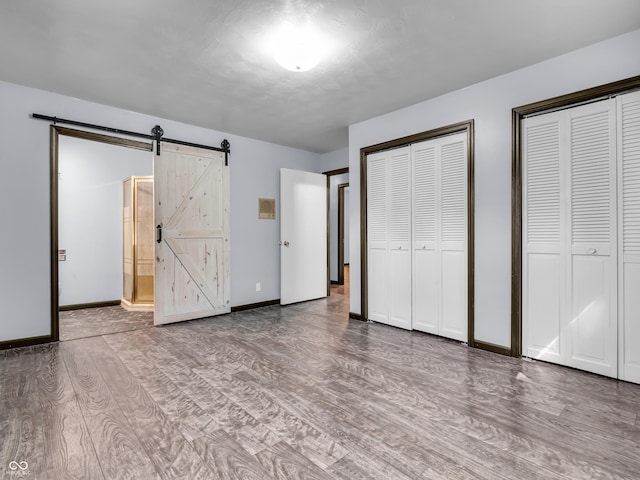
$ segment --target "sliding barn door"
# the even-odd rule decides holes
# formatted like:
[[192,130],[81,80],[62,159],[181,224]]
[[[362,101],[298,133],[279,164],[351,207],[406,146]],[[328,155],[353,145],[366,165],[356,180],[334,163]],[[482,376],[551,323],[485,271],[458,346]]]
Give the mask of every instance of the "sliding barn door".
[[524,129],[523,250],[523,337],[526,355],[610,376],[617,376],[617,269],[615,119],[614,101],[604,101],[524,120]]
[[619,312],[620,321],[619,346],[620,378],[640,384],[640,91],[618,97],[618,170],[619,228],[619,281],[621,290]]
[[367,178],[368,278],[368,319],[406,329],[411,329],[411,235],[410,180],[411,176],[410,161],[410,147],[406,147],[393,150],[371,154],[367,158]]
[[229,219],[229,167],[225,165],[225,154],[214,151],[165,143],[161,143],[161,154],[154,157],[154,192],[156,235],[155,302],[155,325],[200,318],[230,312]]
[[413,328],[419,330],[466,342],[468,335],[468,275],[467,271],[468,249],[467,245],[468,231],[467,205],[468,191],[468,153],[466,132],[435,139],[412,145],[413,238],[412,242],[413,256]]

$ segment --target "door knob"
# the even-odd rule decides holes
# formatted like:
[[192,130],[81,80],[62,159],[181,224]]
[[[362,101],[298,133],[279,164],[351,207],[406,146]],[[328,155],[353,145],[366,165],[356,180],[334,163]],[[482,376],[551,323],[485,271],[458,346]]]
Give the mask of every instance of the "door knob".
[[597,250],[595,248],[591,248],[586,252],[591,255],[598,253],[597,252]]
[[283,244],[286,248],[287,247],[289,246],[289,242],[288,241],[284,241]]

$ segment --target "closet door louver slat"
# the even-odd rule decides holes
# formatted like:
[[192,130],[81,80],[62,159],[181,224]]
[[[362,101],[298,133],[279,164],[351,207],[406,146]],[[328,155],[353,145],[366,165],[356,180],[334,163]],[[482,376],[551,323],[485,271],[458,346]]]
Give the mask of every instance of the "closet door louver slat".
[[389,171],[390,185],[390,239],[392,243],[391,248],[393,249],[397,248],[408,249],[410,238],[410,168],[409,153],[408,149],[403,149],[397,152],[393,151],[390,156],[390,167]]
[[455,142],[443,144],[441,148],[441,187],[442,195],[441,208],[442,212],[441,221],[441,239],[445,242],[464,242],[466,235],[466,152],[464,140],[456,140]]
[[560,153],[560,142],[559,123],[555,121],[550,123],[530,127],[527,131],[526,154],[526,185],[527,195],[526,206],[527,228],[526,240],[530,243],[549,244],[559,246],[560,240],[560,167],[559,157]]
[[622,211],[623,225],[623,255],[640,255],[640,97],[639,100],[623,102],[621,115],[622,119],[621,145],[622,169],[622,199],[623,207]]
[[368,240],[370,244],[386,243],[387,239],[387,218],[386,199],[387,195],[386,190],[386,159],[384,157],[370,159],[367,171],[368,179],[367,220],[368,218]]
[[436,151],[435,143],[426,146],[418,144],[421,146],[416,146],[413,153],[413,163],[414,217],[414,241],[419,249],[423,247],[429,248],[426,244],[431,243],[430,247],[433,248],[433,243],[436,239]]
[[612,161],[610,131],[609,127],[610,115],[608,111],[603,111],[571,119],[571,221],[572,241],[573,245],[582,244],[593,246],[600,244],[604,247],[608,247],[611,239],[611,182],[610,173]]

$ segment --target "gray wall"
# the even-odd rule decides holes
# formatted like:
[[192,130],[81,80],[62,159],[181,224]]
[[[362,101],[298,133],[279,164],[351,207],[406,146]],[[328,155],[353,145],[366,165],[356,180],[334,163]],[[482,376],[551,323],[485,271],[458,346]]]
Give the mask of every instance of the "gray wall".
[[[148,133],[154,125],[161,124],[167,137],[216,146],[226,137],[231,143],[231,278],[232,306],[277,299],[280,295],[279,236],[279,220],[258,220],[258,197],[275,198],[279,208],[279,171],[281,167],[320,172],[328,170],[318,154],[281,146],[136,113],[16,85],[0,82],[0,142],[2,149],[0,184],[0,222],[2,226],[0,266],[0,341],[39,336],[50,334],[49,163],[49,123],[29,118],[33,112]],[[261,292],[255,292],[255,282],[263,284]]]
[[67,260],[59,263],[59,301],[61,306],[122,299],[123,253],[122,218],[123,179],[133,175],[153,175],[153,153],[119,146],[111,145],[65,136],[59,136],[59,236],[59,248],[67,250]]
[[508,74],[351,126],[349,134],[349,164],[352,181],[350,185],[351,249],[351,312],[361,313],[359,205],[360,190],[359,179],[360,148],[469,119],[475,119],[475,334],[477,340],[508,347],[510,343],[511,247],[511,110],[515,107],[634,76],[640,75],[640,30],[632,32]]

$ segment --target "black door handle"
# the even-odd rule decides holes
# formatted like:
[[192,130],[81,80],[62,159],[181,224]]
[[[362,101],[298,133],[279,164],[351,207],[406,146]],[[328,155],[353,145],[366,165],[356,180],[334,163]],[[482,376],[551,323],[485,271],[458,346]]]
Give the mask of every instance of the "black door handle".
[[156,241],[157,243],[161,243],[162,241],[162,225],[160,224],[156,226]]

